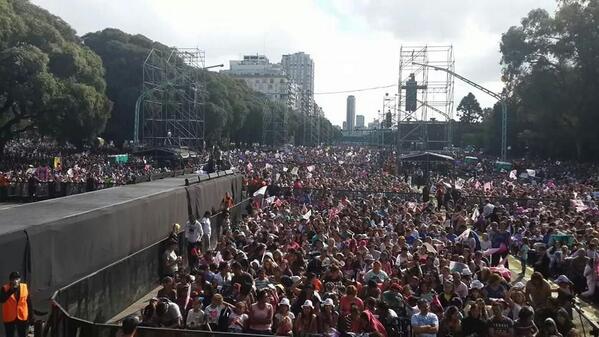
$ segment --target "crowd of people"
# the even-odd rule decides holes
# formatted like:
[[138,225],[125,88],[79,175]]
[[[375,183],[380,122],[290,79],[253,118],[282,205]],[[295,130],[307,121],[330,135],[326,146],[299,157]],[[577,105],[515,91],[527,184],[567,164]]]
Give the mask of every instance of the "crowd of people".
[[[596,205],[597,171],[565,163],[516,163],[513,170],[497,170],[485,160],[466,165],[460,161],[450,163],[451,168],[425,174],[418,165],[404,165],[397,176],[393,170],[393,156],[373,149],[338,147],[237,150],[229,153],[245,176],[244,184],[251,201],[247,214],[238,220],[229,218],[230,200],[223,199],[223,217],[214,233],[210,233],[210,212],[199,219],[191,219],[183,228],[186,249],[179,249],[178,228],[174,228],[170,244],[163,257],[165,273],[159,293],[150,302],[141,315],[141,325],[286,336],[403,336],[434,337],[580,336],[573,322],[576,298],[594,299],[599,259],[599,218]],[[422,176],[430,176],[431,183],[422,180]]]
[[160,165],[150,157],[135,155],[127,153],[110,146],[105,146],[83,151],[70,145],[60,145],[51,141],[24,139],[9,142],[5,147],[0,164],[0,201],[6,200],[11,197],[16,200],[31,201],[43,198],[50,198],[139,182],[144,177],[172,171],[175,167],[167,165]]

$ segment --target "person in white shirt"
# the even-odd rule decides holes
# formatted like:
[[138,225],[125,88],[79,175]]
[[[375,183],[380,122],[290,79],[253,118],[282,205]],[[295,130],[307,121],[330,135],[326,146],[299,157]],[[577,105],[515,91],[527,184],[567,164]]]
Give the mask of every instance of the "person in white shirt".
[[495,207],[495,205],[490,202],[491,201],[487,199],[486,201],[485,199],[485,204],[483,208],[483,216],[485,219],[489,217],[492,213]]
[[462,280],[460,273],[455,272],[452,274],[454,287],[454,292],[463,299],[465,299],[468,295],[468,287]]
[[202,226],[203,232],[204,234],[202,238],[203,247],[203,251],[210,250],[211,244],[211,223],[210,218],[211,214],[210,211],[206,211],[203,217],[200,222]]
[[387,273],[381,269],[381,265],[380,261],[376,260],[378,261],[373,262],[372,269],[366,273],[364,277],[363,278],[365,283],[367,283],[372,279],[378,279],[378,281],[382,282],[386,282],[390,280],[390,279]]
[[193,220],[191,217],[186,223],[184,227],[184,232],[185,238],[187,242],[187,247],[188,261],[191,266],[195,264],[192,257],[192,249],[195,247],[199,247],[203,234],[204,234],[203,229],[201,223],[197,220]]
[[186,321],[186,328],[193,330],[198,330],[202,329],[205,324],[205,317],[204,313],[201,309],[202,304],[198,296],[193,301],[193,307],[188,313]]

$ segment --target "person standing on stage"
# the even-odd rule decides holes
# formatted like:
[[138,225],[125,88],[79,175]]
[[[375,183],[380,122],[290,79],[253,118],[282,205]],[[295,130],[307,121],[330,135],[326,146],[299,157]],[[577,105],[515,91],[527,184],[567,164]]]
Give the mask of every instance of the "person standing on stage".
[[2,303],[2,316],[7,337],[14,337],[16,332],[18,337],[26,337],[30,319],[32,318],[31,312],[32,308],[31,301],[27,285],[21,282],[21,275],[17,272],[12,272],[9,276],[9,283],[5,284],[0,290],[0,303]]

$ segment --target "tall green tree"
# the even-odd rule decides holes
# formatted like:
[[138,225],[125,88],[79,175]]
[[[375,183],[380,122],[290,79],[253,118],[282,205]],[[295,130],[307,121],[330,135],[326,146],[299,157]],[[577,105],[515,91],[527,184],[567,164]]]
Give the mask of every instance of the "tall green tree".
[[476,123],[482,121],[483,111],[478,101],[474,95],[470,92],[465,96],[463,97],[458,106],[457,110],[460,114],[460,122],[470,124]]
[[[262,143],[263,117],[265,112],[278,114],[287,113],[289,137],[298,140],[298,121],[302,119],[296,111],[287,111],[285,106],[269,101],[267,97],[250,89],[245,82],[220,73],[204,71],[200,74],[206,87],[204,108],[205,116],[205,138],[208,144],[225,144],[229,142],[244,143]],[[152,48],[167,50],[168,46],[149,39],[142,35],[131,35],[116,29],[106,29],[102,31],[87,34],[83,37],[84,43],[102,58],[106,70],[107,94],[114,103],[113,116],[109,121],[104,136],[119,143],[133,138],[133,127],[135,103],[142,89],[142,73],[144,60]]]
[[503,77],[507,87],[513,107],[509,109],[510,115],[512,131],[508,142],[514,147],[524,149],[542,156],[591,160],[599,160],[599,134],[596,130],[599,120],[599,43],[599,2],[588,0],[563,0],[558,2],[558,8],[554,15],[540,9],[533,10],[522,20],[520,25],[512,27],[503,35],[500,48],[502,53]]
[[59,18],[25,0],[0,0],[0,151],[6,143],[23,132],[30,130],[79,145],[101,133],[110,115],[111,104],[105,94],[104,70],[100,58],[81,43],[73,30]]

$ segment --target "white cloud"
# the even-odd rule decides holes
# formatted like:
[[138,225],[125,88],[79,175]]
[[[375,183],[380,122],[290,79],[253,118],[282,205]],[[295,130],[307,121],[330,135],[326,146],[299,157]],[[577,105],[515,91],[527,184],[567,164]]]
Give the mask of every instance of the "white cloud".
[[[265,54],[273,61],[280,61],[281,54],[302,51],[311,55],[315,62],[315,91],[320,92],[380,86],[397,82],[399,46],[403,44],[453,44],[455,48],[456,71],[495,90],[500,91],[499,43],[500,35],[512,25],[516,25],[529,10],[538,7],[553,9],[555,0],[422,0],[418,1],[398,0],[269,0],[255,1],[233,0],[206,1],[198,0],[32,0],[37,4],[60,16],[81,34],[109,27],[118,28],[129,33],[139,33],[168,45],[183,47],[198,47],[206,51],[207,65],[222,63],[228,65],[229,59],[236,59],[245,54]],[[365,114],[367,122],[375,118],[385,92],[396,90],[392,88],[356,93],[357,114]],[[328,118],[340,125],[345,118],[346,95],[316,95],[316,101],[323,107]],[[474,91],[484,107],[492,104],[493,100],[456,81],[455,104],[469,91]]]

